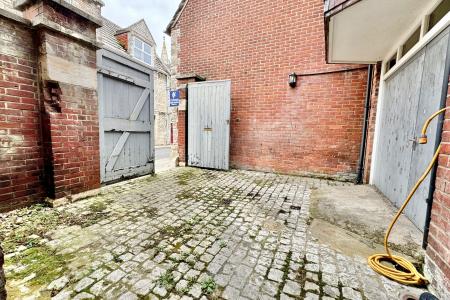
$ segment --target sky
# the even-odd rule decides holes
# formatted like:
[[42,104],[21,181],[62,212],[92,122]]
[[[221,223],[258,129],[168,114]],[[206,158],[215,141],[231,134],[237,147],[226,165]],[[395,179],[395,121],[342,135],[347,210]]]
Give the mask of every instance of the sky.
[[170,38],[163,33],[178,7],[180,0],[104,0],[105,5],[102,10],[102,15],[122,27],[126,27],[143,18],[146,22],[156,41],[158,48],[158,54],[160,55],[164,36],[166,36],[166,42],[169,53],[170,51]]

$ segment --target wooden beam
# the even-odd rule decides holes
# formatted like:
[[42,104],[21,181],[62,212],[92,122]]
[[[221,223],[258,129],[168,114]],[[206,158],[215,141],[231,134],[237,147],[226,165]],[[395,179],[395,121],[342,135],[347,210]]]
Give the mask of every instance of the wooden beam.
[[120,132],[150,132],[151,130],[151,124],[150,122],[138,121],[133,121],[124,119],[112,118],[104,118],[103,130],[107,132],[113,131]]
[[[109,173],[113,170],[116,163],[122,150],[130,135],[130,132],[123,132],[110,156],[106,165],[106,169]],[[150,89],[145,89],[139,99],[132,112],[130,116],[129,121],[136,121],[145,103],[149,98],[150,93]]]
[[145,88],[151,88],[151,83],[148,81],[143,80],[138,78],[132,77],[128,75],[115,71],[106,67],[102,67],[98,69],[99,73],[115,78],[119,80],[135,84],[136,85]]
[[132,121],[137,120],[142,109],[145,103],[148,99],[150,94],[150,89],[145,89],[142,94],[134,108],[133,111],[130,116],[130,120]]

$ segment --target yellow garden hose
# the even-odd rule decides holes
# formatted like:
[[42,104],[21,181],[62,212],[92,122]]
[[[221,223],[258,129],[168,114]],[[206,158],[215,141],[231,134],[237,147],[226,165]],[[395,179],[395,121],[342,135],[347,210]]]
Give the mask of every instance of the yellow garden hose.
[[[420,286],[428,284],[428,280],[424,276],[420,274],[411,262],[400,256],[392,255],[389,249],[388,244],[389,237],[394,226],[417,190],[421,184],[429,174],[433,168],[434,165],[438,159],[442,146],[441,144],[440,144],[426,170],[417,182],[409,194],[404,203],[393,219],[389,226],[384,239],[385,254],[377,254],[373,255],[368,258],[368,263],[371,268],[378,273],[397,282],[408,285],[416,285]],[[419,144],[427,144],[427,138],[426,131],[431,121],[440,114],[450,108],[449,106],[438,111],[428,118],[423,127],[422,131],[422,135],[419,139]],[[401,269],[394,268],[397,264]],[[386,263],[392,264],[392,266],[387,265]]]

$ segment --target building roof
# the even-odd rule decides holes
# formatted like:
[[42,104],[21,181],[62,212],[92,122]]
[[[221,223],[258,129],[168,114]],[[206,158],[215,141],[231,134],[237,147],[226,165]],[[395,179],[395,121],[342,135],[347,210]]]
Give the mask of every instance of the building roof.
[[[103,22],[103,26],[97,30],[97,40],[102,43],[108,47],[121,52],[131,57],[131,56],[119,43],[116,38],[117,33],[126,32],[132,31],[140,35],[150,35],[154,47],[156,44],[145,22],[146,21],[141,20],[131,25],[125,29],[114,23],[110,20],[106,18],[102,17]],[[154,67],[164,73],[168,75],[170,74],[169,67],[165,64],[162,61],[156,52],[154,59]],[[142,28],[144,24],[146,28]]]
[[147,42],[148,42],[153,45],[157,45],[144,19],[142,19],[125,28],[118,31],[117,33],[120,33],[132,31],[137,34]]
[[167,27],[165,31],[166,34],[171,35],[171,31],[173,27],[174,27],[183,11],[189,0],[181,0],[180,4],[170,22]]

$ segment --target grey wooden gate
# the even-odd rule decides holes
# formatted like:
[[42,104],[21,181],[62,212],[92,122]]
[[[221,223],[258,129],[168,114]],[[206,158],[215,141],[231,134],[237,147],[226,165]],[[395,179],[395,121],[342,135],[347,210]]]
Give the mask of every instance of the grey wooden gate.
[[[435,149],[437,126],[437,121],[433,122],[428,131],[429,141],[427,145],[418,145],[415,141],[420,134],[421,129],[425,121],[431,114],[439,109],[442,95],[444,82],[449,82],[444,74],[449,43],[449,35],[448,30],[437,37],[423,49],[405,66],[386,80],[380,122],[381,128],[377,152],[374,183],[397,207],[401,206],[408,194],[431,160]],[[406,209],[405,213],[419,229],[423,230],[426,218],[427,201],[430,185],[430,176],[428,176]]]
[[207,82],[193,83],[188,85],[188,164],[191,166],[214,169],[229,170],[230,125],[231,101],[231,81],[209,81]]
[[103,183],[123,178],[149,174],[154,172],[154,135],[153,74],[152,70],[109,51],[102,49],[97,52],[98,76],[99,110],[101,163],[101,177]]

